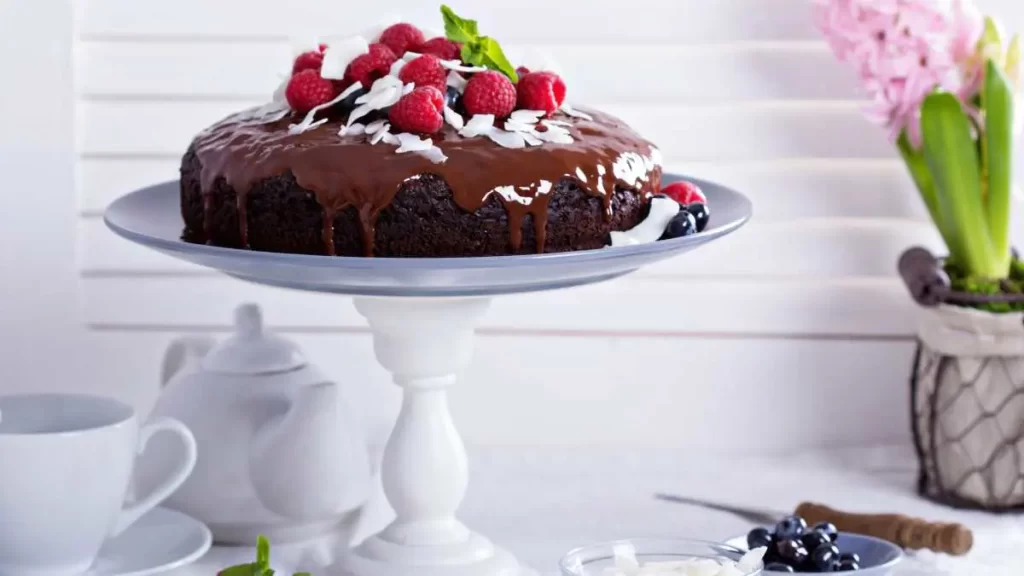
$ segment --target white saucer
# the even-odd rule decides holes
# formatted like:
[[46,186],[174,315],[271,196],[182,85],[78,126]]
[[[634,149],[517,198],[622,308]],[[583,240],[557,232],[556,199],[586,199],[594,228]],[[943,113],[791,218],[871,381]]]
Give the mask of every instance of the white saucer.
[[204,524],[182,513],[158,507],[146,514],[119,536],[105,543],[92,567],[82,576],[143,576],[165,572],[195,562],[209,550],[212,544],[212,534]]

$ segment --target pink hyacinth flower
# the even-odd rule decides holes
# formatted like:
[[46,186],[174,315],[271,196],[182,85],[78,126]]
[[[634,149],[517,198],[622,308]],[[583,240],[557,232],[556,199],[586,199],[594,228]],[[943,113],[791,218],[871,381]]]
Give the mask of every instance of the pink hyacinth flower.
[[887,128],[893,142],[905,133],[914,147],[920,146],[920,110],[923,100],[937,87],[953,93],[966,103],[977,93],[981,68],[972,64],[974,52],[984,26],[981,14],[970,0],[813,0],[813,19],[838,59],[852,66],[871,101],[864,111],[868,119]]

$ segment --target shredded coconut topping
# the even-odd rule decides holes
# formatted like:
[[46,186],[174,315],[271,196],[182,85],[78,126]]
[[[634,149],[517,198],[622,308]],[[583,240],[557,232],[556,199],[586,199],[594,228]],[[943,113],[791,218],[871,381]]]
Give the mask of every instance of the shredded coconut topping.
[[388,123],[385,119],[379,119],[372,122],[365,127],[365,134],[371,135],[385,128]]
[[390,128],[390,124],[385,122],[371,137],[370,144],[375,145],[382,141],[389,132]]
[[458,93],[460,94],[464,93],[465,88],[468,82],[462,75],[455,71],[450,71],[447,77],[447,86],[455,88]]
[[357,123],[349,126],[343,126],[339,131],[339,137],[350,136],[354,136],[361,135],[366,133],[366,126],[362,124]]
[[369,52],[369,43],[361,36],[354,36],[339,41],[330,43],[324,52],[323,63],[321,69],[321,77],[326,79],[339,80],[343,79],[348,65],[357,57]]
[[422,138],[416,134],[404,133],[395,135],[400,144],[395,153],[402,153],[411,152],[418,153],[434,163],[444,163],[448,157],[444,155],[440,148],[434,146],[432,140],[428,138]]
[[299,124],[293,124],[289,126],[289,134],[299,134],[317,127],[327,122],[327,118],[315,121],[314,120],[316,113],[332,106],[344,99],[344,92],[328,102],[315,107],[310,110]]
[[581,111],[575,110],[568,102],[564,102],[560,109],[561,111],[569,116],[579,118],[585,120],[592,121],[593,117]]
[[455,111],[446,105],[443,112],[445,121],[457,131],[464,129],[465,124],[463,117]]
[[485,67],[473,66],[464,65],[460,60],[440,60],[440,64],[446,69],[466,73],[473,73],[484,72],[489,69]]

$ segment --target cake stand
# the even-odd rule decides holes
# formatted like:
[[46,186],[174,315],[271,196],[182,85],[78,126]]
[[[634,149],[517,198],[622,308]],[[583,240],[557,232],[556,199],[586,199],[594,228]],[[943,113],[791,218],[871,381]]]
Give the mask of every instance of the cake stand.
[[[386,446],[381,469],[384,492],[397,517],[388,527],[350,551],[338,568],[339,573],[360,576],[510,576],[533,574],[510,554],[463,525],[455,516],[469,483],[466,449],[449,413],[446,392],[470,361],[475,328],[493,296],[587,285],[622,276],[648,264],[681,254],[738,229],[752,215],[750,202],[738,193],[713,183],[687,178],[699,184],[707,195],[712,215],[707,230],[693,236],[632,246],[558,254],[468,258],[362,258],[268,253],[185,243],[180,240],[181,227],[178,182],[170,182],[135,191],[115,201],[105,213],[105,223],[120,236],[163,253],[255,283],[302,290],[352,295],[358,312],[366,318],[372,331],[376,358],[404,391],[400,413]],[[681,177],[666,175],[665,182]]]

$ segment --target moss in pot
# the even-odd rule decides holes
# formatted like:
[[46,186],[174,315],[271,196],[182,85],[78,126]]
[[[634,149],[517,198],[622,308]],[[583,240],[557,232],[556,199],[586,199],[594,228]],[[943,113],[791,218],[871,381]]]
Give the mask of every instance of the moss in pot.
[[895,13],[882,6],[864,6],[858,11],[844,10],[841,2],[816,2],[816,21],[838,58],[854,66],[872,99],[868,115],[886,126],[949,253],[941,259],[922,248],[909,248],[900,259],[899,272],[922,312],[912,378],[913,431],[921,466],[918,487],[923,496],[951,505],[997,511],[1024,510],[1024,441],[1019,437],[1024,421],[1024,264],[1009,246],[1014,136],[1023,117],[1015,115],[1019,77],[1020,42],[1017,36],[1005,44],[995,20],[982,16],[972,1],[902,3]]

